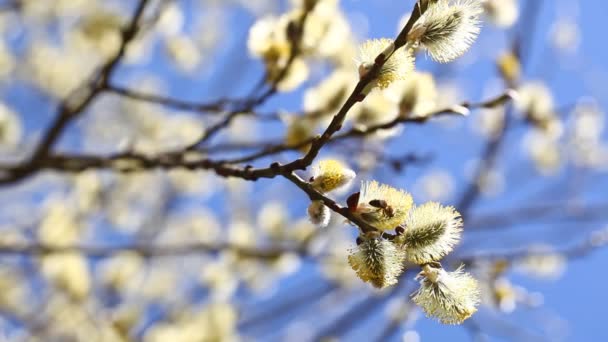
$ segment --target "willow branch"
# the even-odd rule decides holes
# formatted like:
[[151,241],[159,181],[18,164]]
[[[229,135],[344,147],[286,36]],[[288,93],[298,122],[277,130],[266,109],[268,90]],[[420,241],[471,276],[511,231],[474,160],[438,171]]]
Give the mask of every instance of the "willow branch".
[[504,209],[499,212],[493,212],[477,214],[468,221],[467,226],[467,230],[472,231],[487,229],[497,230],[499,226],[512,227],[522,223],[530,223],[534,220],[543,219],[551,219],[547,222],[556,222],[562,219],[583,219],[587,220],[598,219],[602,220],[608,218],[608,203],[596,203],[583,206],[575,203],[561,202],[550,202],[541,204],[523,207]]
[[537,256],[558,254],[571,259],[577,259],[585,257],[598,250],[608,246],[608,234],[604,229],[593,233],[581,242],[573,245],[561,248],[544,251],[540,251],[529,248],[523,248],[511,250],[503,252],[498,251],[482,252],[473,253],[469,255],[463,255],[455,257],[457,263],[471,264],[476,260],[492,261],[501,260],[516,260],[524,258],[531,255]]
[[206,113],[212,112],[215,113],[223,111],[227,108],[227,106],[237,101],[232,99],[221,99],[213,102],[205,103],[200,103],[181,100],[165,96],[153,94],[145,93],[123,87],[117,85],[109,84],[105,90],[107,92],[115,94],[129,99],[162,105],[178,110]]
[[79,245],[65,246],[47,245],[39,243],[21,243],[17,244],[4,244],[0,245],[0,255],[33,256],[42,256],[52,254],[57,254],[74,252],[83,254],[90,257],[108,258],[125,251],[133,252],[143,257],[147,258],[156,257],[167,257],[185,255],[190,255],[204,253],[216,253],[224,251],[231,251],[242,257],[260,259],[273,260],[287,253],[296,253],[300,255],[306,255],[306,251],[299,247],[269,247],[259,248],[239,246],[226,243],[211,244],[207,243],[194,243],[174,245],[134,244],[105,246],[97,245]]
[[301,289],[296,287],[297,297],[292,293],[290,293],[289,297],[270,308],[265,307],[264,311],[241,320],[238,325],[239,330],[246,330],[252,327],[259,327],[259,325],[268,322],[272,322],[275,317],[280,317],[287,312],[291,312],[302,308],[307,305],[315,303],[323,296],[334,291],[337,287],[332,284],[324,284],[310,291],[310,284],[306,284],[307,292],[302,293]]

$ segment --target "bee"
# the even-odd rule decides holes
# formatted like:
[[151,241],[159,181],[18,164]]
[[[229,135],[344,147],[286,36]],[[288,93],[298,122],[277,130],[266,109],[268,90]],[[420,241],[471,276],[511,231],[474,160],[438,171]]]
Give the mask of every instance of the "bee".
[[394,208],[388,204],[385,200],[377,199],[369,201],[369,205],[376,208],[381,209],[386,216],[391,218],[394,217],[395,213]]

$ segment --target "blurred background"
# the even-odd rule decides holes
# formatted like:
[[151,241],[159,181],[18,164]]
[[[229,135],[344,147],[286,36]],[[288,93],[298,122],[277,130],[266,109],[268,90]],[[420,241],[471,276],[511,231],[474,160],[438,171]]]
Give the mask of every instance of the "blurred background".
[[[410,112],[419,115],[436,111],[465,111],[468,115],[448,115],[328,143],[318,158],[338,158],[358,173],[350,188],[331,197],[343,205],[362,180],[374,179],[411,192],[416,203],[432,200],[455,206],[464,216],[464,239],[443,264],[464,265],[481,283],[482,303],[478,312],[461,326],[447,326],[427,318],[409,299],[417,284],[417,269],[407,270],[398,285],[380,292],[359,280],[346,261],[358,232],[335,213],[328,228],[318,229],[307,219],[308,196],[284,178],[248,180],[227,176],[216,165],[266,167],[273,162],[287,163],[301,156],[307,140],[323,130],[357,83],[357,46],[369,38],[395,38],[407,19],[416,1],[322,0],[301,23],[302,1],[260,0],[0,0],[0,339],[8,341],[305,341],[317,340],[377,341],[607,341],[603,317],[608,298],[603,281],[608,239],[608,149],[604,108],[607,104],[608,52],[600,25],[608,13],[608,2],[597,0],[492,0],[485,2],[481,34],[466,54],[450,64],[437,64],[422,51],[417,54],[415,75],[395,90],[375,91],[349,114],[344,130],[365,129],[395,119],[405,90],[417,94]],[[290,57],[289,23],[304,24],[297,56]],[[297,173],[308,180],[309,170]]]

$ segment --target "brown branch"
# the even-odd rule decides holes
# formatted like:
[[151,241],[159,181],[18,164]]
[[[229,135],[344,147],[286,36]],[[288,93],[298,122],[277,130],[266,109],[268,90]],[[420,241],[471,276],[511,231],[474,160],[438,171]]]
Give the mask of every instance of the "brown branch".
[[117,85],[109,84],[105,89],[107,92],[119,95],[126,98],[165,106],[180,110],[198,112],[211,112],[215,113],[224,111],[229,104],[238,101],[231,99],[221,99],[214,102],[206,103],[200,103],[181,100],[165,96],[153,94],[145,93],[123,87]]
[[347,219],[353,224],[357,226],[364,232],[375,231],[375,228],[366,222],[356,216],[346,207],[342,207],[333,200],[316,191],[310,184],[292,172],[293,173],[282,173],[281,175],[290,181],[307,194],[311,201],[320,200],[331,210]]
[[194,243],[174,245],[137,244],[115,245],[110,246],[92,245],[55,246],[36,243],[28,243],[26,244],[0,244],[0,255],[36,256],[40,256],[73,252],[81,253],[90,257],[111,257],[121,252],[130,251],[147,258],[154,257],[165,257],[206,253],[216,253],[229,250],[243,257],[250,258],[273,260],[287,253],[295,253],[304,256],[308,253],[299,247],[269,247],[259,248],[238,246],[226,243],[213,244],[203,243]]
[[598,250],[608,246],[608,233],[604,230],[592,232],[590,236],[577,244],[561,248],[544,251],[539,251],[529,247],[520,248],[503,252],[492,251],[488,252],[479,252],[466,255],[456,256],[456,264],[470,264],[477,260],[491,261],[500,260],[515,260],[524,258],[531,255],[537,256],[558,254],[571,259],[578,259],[586,256]]
[[[310,256],[307,248],[309,240],[293,246],[246,247],[225,243],[192,243],[168,245],[161,245],[137,243],[111,246],[93,245],[56,246],[37,243],[13,244],[0,244],[0,255],[24,255],[41,256],[49,254],[73,252],[81,253],[91,257],[110,257],[125,251],[132,251],[144,257],[162,257],[197,254],[202,253],[216,253],[228,250],[232,251],[243,257],[272,260],[286,253],[295,253],[304,257]],[[551,252],[556,252],[571,257],[582,257],[599,248],[603,247],[608,244],[608,239],[602,237],[596,232],[580,244]],[[532,253],[540,254],[525,248],[504,253],[497,252],[477,253],[467,256],[459,256],[457,260],[467,263],[478,260],[514,259],[524,257]],[[353,221],[358,221],[349,213],[347,208],[342,208],[334,201],[314,191],[306,182],[295,176],[292,181],[299,186],[314,200],[322,200],[333,210]]]
[[608,219],[608,203],[599,203],[589,204],[584,206],[576,203],[560,202],[549,202],[532,206],[516,208],[504,208],[497,212],[483,213],[477,214],[468,221],[467,226],[467,231],[475,231],[487,229],[497,230],[500,226],[509,227],[513,227],[518,224],[529,223],[533,220],[546,218],[558,221],[558,219],[584,219],[587,221],[595,219],[597,220]]
[[278,301],[279,304],[269,308],[264,304],[264,311],[263,311],[240,320],[238,326],[240,331],[253,327],[258,327],[266,322],[272,322],[273,318],[279,317],[287,312],[297,310],[309,305],[316,303],[324,296],[332,292],[337,289],[336,285],[330,283],[321,285],[311,290],[312,284],[307,283],[304,286],[308,292],[301,291],[298,287],[294,287],[296,294],[289,292],[289,297],[282,301]]

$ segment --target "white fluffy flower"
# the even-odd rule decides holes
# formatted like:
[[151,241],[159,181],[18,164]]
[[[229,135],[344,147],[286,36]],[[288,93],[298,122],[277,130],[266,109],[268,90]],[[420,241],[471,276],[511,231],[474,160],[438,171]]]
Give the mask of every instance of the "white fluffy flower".
[[515,105],[517,109],[525,114],[528,120],[537,125],[542,126],[550,121],[554,116],[554,100],[550,89],[543,83],[539,81],[532,81],[521,86],[518,90],[518,97],[516,98]]
[[399,105],[399,111],[401,116],[406,117],[423,117],[437,107],[438,91],[433,76],[429,73],[413,72],[405,81],[397,82],[388,89],[390,95]]
[[344,103],[357,79],[356,73],[348,71],[344,69],[338,69],[331,74],[316,86],[309,89],[305,92],[303,102],[305,112],[330,112],[337,111],[340,107]]
[[363,220],[376,228],[380,230],[391,230],[403,223],[409,211],[413,204],[413,200],[410,194],[402,190],[394,188],[390,186],[373,181],[367,181],[362,183],[359,197],[357,205],[355,209],[355,214]]
[[280,17],[268,16],[258,20],[250,29],[247,43],[249,52],[254,56],[266,59],[271,59],[275,60],[281,58],[287,58],[291,50],[286,34],[286,29],[288,22],[286,17]]
[[403,252],[399,249],[391,242],[378,237],[365,237],[360,237],[361,243],[356,248],[352,250],[348,258],[349,263],[352,268],[363,281],[368,282],[378,288],[382,288],[397,284],[399,276],[403,273],[405,256]]
[[411,49],[404,47],[394,51],[395,45],[391,39],[382,38],[384,39],[375,39],[369,40],[361,45],[360,50],[358,63],[360,76],[362,77],[372,69],[379,55],[383,54],[385,58],[388,58],[383,65],[374,81],[373,85],[383,89],[387,88],[391,83],[397,80],[403,80],[414,68],[414,57]]
[[407,255],[409,261],[419,264],[423,264],[439,260],[446,255],[451,252],[460,239],[462,228],[462,220],[459,213],[452,207],[444,207],[435,202],[429,202],[422,205],[414,207],[410,212],[405,222],[405,232],[397,238],[397,243],[402,243]]
[[341,162],[333,159],[328,159],[321,161],[313,167],[313,176],[311,180],[312,186],[319,192],[325,193],[340,189],[346,186],[356,177],[356,173]]
[[414,293],[413,300],[416,304],[420,306],[428,316],[436,318],[441,322],[445,324],[460,324],[477,311],[477,306],[480,301],[480,294],[478,282],[471,276],[463,271],[462,267],[453,272],[447,272],[441,268],[437,268],[426,265],[419,276],[421,277],[420,288]]
[[328,226],[330,221],[331,213],[329,208],[324,205],[323,201],[313,201],[309,206],[307,211],[310,221],[314,224],[320,228],[324,228]]
[[517,0],[487,0],[483,3],[486,14],[489,18],[496,26],[503,27],[511,27],[517,20],[519,16],[519,9]]
[[479,0],[439,0],[430,4],[427,10],[417,21],[408,35],[409,42],[418,42],[423,46],[434,60],[442,63],[446,63],[452,61],[465,53],[476,39],[480,31],[480,22],[479,17],[483,11]]

